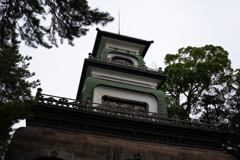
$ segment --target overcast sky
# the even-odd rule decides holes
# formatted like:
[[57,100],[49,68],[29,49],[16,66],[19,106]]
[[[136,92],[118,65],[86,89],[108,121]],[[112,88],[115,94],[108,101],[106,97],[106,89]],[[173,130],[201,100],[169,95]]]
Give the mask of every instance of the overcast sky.
[[[122,35],[133,37],[146,40],[154,40],[154,42],[150,47],[145,57],[145,61],[148,67],[153,68],[155,63],[158,67],[164,68],[164,58],[167,53],[176,54],[179,48],[190,46],[200,47],[209,44],[217,46],[222,46],[229,54],[229,58],[232,62],[233,69],[239,68],[240,42],[240,0],[147,0],[89,0],[89,5],[93,8],[99,8],[99,10],[109,12],[115,18],[114,22],[110,23],[103,27],[100,25],[90,27],[87,35],[78,39],[75,39],[73,47],[67,44],[67,40],[62,46],[59,42],[59,48],[46,49],[40,46],[36,49],[30,48],[22,44],[20,48],[20,53],[26,55],[31,55],[34,59],[30,61],[30,71],[37,73],[33,79],[40,79],[43,93],[70,98],[75,98],[76,96],[84,60],[92,50],[97,33],[96,28],[109,32],[118,33],[118,12],[120,9],[120,31]],[[33,89],[32,94],[35,95],[37,89]]]

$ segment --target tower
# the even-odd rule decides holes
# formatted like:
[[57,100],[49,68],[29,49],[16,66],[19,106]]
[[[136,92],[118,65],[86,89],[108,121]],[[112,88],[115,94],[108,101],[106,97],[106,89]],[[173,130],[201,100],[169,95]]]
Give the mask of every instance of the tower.
[[36,97],[38,104],[32,107],[33,117],[27,120],[27,127],[20,128],[15,132],[5,160],[87,160],[91,159],[108,160],[171,160],[175,159],[179,160],[194,159],[200,160],[215,159],[235,159],[230,155],[224,154],[222,149],[221,140],[227,133],[218,129],[214,124],[203,122],[198,120],[167,115],[165,100],[163,93],[159,89],[167,76],[161,73],[161,69],[157,70],[150,69],[145,66],[143,59],[152,41],[147,41],[103,31],[97,29],[98,32],[92,53],[89,54],[89,58],[85,60],[79,85],[76,99],[72,99],[44,94],[42,93],[42,89],[39,88]]
[[152,70],[146,67],[143,59],[150,45],[154,41],[147,41],[111,33],[102,31],[97,28],[98,32],[93,50],[89,55],[89,59],[85,60],[82,73],[76,100],[90,101],[93,103],[103,104],[109,106],[120,109],[134,109],[135,111],[146,112],[152,112],[164,114],[167,114],[165,101],[163,93],[159,89],[166,78],[166,75],[161,74],[161,71],[157,70]]

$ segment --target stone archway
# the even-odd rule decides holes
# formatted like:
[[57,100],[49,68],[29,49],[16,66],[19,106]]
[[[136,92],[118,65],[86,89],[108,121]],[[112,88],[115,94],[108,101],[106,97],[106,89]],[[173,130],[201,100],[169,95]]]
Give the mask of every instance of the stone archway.
[[155,155],[151,153],[147,152],[143,152],[139,151],[141,152],[125,151],[127,152],[113,152],[108,154],[104,156],[99,158],[99,160],[165,160],[162,158],[158,157]]
[[44,159],[49,160],[77,160],[79,159],[74,156],[74,153],[70,153],[68,152],[62,151],[51,149],[39,149],[35,150],[31,152],[29,152],[25,154],[16,160],[46,160]]

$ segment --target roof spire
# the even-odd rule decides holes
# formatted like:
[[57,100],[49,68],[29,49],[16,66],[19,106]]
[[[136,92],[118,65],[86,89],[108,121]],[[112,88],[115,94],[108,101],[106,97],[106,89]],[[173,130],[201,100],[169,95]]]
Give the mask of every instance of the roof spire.
[[120,36],[120,8],[118,11],[118,33]]

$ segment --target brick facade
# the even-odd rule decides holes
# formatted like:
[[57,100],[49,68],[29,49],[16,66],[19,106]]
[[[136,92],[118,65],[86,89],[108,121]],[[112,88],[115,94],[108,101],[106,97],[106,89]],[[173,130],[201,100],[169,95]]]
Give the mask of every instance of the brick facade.
[[114,159],[117,160],[122,160],[126,159],[130,160],[137,159],[137,155],[143,160],[153,159],[156,160],[235,160],[235,158],[229,154],[225,154],[221,151],[206,149],[188,147],[164,144],[142,141],[132,140],[124,138],[120,138],[87,133],[45,128],[23,127],[17,130],[14,135],[7,154],[6,156],[6,160],[30,160],[42,157],[55,157],[66,160],[87,160],[91,159],[110,160]]

